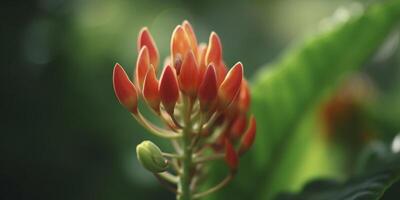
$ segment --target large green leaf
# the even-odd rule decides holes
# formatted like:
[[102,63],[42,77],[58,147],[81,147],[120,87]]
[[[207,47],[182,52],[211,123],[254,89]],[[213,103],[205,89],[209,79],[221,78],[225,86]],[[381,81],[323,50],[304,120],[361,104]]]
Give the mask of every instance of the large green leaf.
[[[291,153],[300,152],[306,143],[293,142],[296,140],[295,131],[305,114],[309,112],[318,101],[323,93],[333,86],[346,74],[358,68],[366,61],[382,42],[399,19],[400,15],[400,0],[391,0],[371,6],[361,14],[346,21],[305,41],[283,56],[280,60],[273,64],[265,67],[259,73],[252,85],[253,104],[252,108],[258,123],[256,143],[253,150],[241,160],[242,164],[237,178],[229,187],[216,195],[217,199],[270,199],[278,192],[286,188],[290,183],[289,170],[297,167],[296,163],[302,162],[300,155],[289,162],[283,161]],[[292,166],[284,166],[290,163]]]

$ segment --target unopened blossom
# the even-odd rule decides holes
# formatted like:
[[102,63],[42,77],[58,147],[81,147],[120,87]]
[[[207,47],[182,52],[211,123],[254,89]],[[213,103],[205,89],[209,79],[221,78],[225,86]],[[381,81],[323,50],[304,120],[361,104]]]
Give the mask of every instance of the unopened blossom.
[[[208,43],[198,43],[194,30],[187,20],[175,28],[171,36],[170,55],[161,63],[156,43],[147,27],[140,31],[137,42],[137,51],[138,55],[133,76],[128,76],[119,63],[115,65],[113,78],[114,90],[119,102],[130,111],[133,117],[153,134],[163,138],[170,139],[174,145],[175,153],[161,153],[165,158],[169,159],[170,169],[166,169],[166,164],[157,150],[157,160],[152,160],[150,149],[159,149],[155,144],[147,145],[141,144],[138,153],[141,161],[147,169],[152,169],[156,176],[176,185],[177,199],[188,199],[201,197],[218,189],[231,180],[239,168],[239,157],[249,150],[254,142],[256,130],[256,122],[254,117],[248,113],[251,99],[250,91],[247,82],[243,76],[244,67],[241,62],[237,62],[231,67],[227,67],[223,59],[223,50],[221,41],[218,35],[213,31],[210,35]],[[227,177],[219,184],[205,191],[198,191],[198,182],[207,172],[203,166],[214,160],[224,160],[227,166]],[[143,100],[148,107],[165,127],[160,127],[143,116],[139,110],[138,105],[139,99]],[[166,172],[157,173],[166,170]]]

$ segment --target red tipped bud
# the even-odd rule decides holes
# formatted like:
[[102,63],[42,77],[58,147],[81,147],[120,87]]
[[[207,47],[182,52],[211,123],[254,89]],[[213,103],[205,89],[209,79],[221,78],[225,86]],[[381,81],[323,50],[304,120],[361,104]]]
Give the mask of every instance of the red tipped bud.
[[186,54],[185,60],[184,58],[181,68],[181,70],[179,76],[180,90],[185,94],[193,97],[196,95],[198,83],[197,78],[198,80],[198,73],[197,64],[194,56],[192,52],[191,51]]
[[226,76],[224,81],[221,84],[218,91],[218,95],[220,102],[220,109],[222,110],[229,106],[229,104],[233,101],[235,97],[238,93],[240,88],[243,75],[243,67],[242,65],[239,61],[238,63],[234,65],[232,69],[230,70]]
[[235,172],[237,170],[239,162],[239,159],[237,154],[234,148],[231,143],[230,143],[228,139],[225,139],[225,160],[228,166],[232,172]]
[[207,64],[204,62],[206,62],[205,59],[207,49],[207,45],[203,43],[201,44],[200,44],[198,48],[199,54],[199,77],[203,77],[204,74],[207,68]]
[[123,68],[117,63],[114,68],[113,73],[113,85],[115,94],[117,97],[120,103],[125,107],[131,112],[133,113],[137,113],[138,97],[136,88],[132,82],[130,81],[128,76]]
[[159,90],[158,85],[159,84],[153,67],[150,67],[145,78],[143,88],[143,96],[147,103],[148,104],[149,104],[151,108],[157,112],[159,112],[160,98]]
[[234,121],[232,125],[230,130],[230,134],[232,138],[232,139],[236,139],[240,137],[244,132],[246,128],[247,123],[247,119],[245,114],[241,114],[243,115],[239,115]]
[[[179,59],[183,59],[183,58],[186,54],[191,48],[191,46],[189,40],[185,31],[182,27],[183,26],[178,25],[174,30],[172,35],[171,42],[171,56],[173,64],[174,66],[175,64],[175,62],[180,62]],[[179,69],[176,70],[179,72]]]
[[220,39],[216,33],[214,32],[212,32],[209,38],[209,42],[207,51],[206,56],[206,64],[213,63],[214,63],[217,65],[219,65],[222,60],[222,45]]
[[186,33],[189,40],[190,45],[193,52],[196,58],[198,58],[198,48],[197,50],[198,45],[196,36],[192,27],[190,23],[186,20],[184,22],[183,20],[182,26]]
[[250,95],[250,91],[246,80],[244,79],[243,78],[240,91],[238,99],[238,107],[240,111],[240,112],[245,113],[249,110],[251,98]]
[[172,115],[174,112],[174,108],[177,101],[179,97],[179,88],[177,80],[175,71],[174,70],[171,66],[167,65],[164,69],[161,76],[159,86],[159,90],[161,101],[164,106],[164,107],[168,113]]
[[204,75],[203,79],[199,86],[198,92],[198,96],[200,104],[200,107],[202,111],[207,111],[212,105],[215,101],[217,96],[217,83],[215,70],[213,65],[211,64],[210,64],[207,69],[207,70]]
[[140,32],[138,38],[138,51],[144,47],[142,46],[146,46],[148,49],[148,51],[150,59],[150,63],[157,69],[159,62],[159,53],[156,45],[148,29],[145,26]]
[[249,122],[249,126],[245,133],[244,133],[243,137],[241,141],[239,152],[241,154],[245,153],[252,145],[254,141],[256,133],[256,122],[254,117],[253,114],[250,118]]
[[139,88],[139,90],[142,90],[143,86],[143,84],[146,74],[150,67],[150,61],[149,52],[147,46],[143,46],[140,51],[138,56],[136,65],[135,74],[135,82],[136,84]]
[[228,70],[223,62],[219,63],[221,64],[215,66],[217,76],[217,80],[218,86],[221,85],[221,84],[225,78],[227,74]]

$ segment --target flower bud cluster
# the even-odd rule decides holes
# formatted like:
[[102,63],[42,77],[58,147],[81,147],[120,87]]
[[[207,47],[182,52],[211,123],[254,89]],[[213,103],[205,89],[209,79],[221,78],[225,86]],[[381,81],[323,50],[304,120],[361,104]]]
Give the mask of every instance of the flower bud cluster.
[[[232,174],[237,171],[239,163],[239,157],[250,148],[255,138],[256,124],[254,117],[248,115],[250,103],[250,92],[247,82],[243,76],[243,64],[238,62],[228,69],[224,61],[221,40],[215,32],[210,33],[208,44],[203,43],[199,44],[192,27],[189,22],[185,21],[177,26],[172,33],[170,48],[170,55],[165,60],[159,77],[157,76],[160,63],[159,53],[155,42],[148,29],[144,27],[139,34],[137,44],[138,57],[137,59],[134,78],[129,77],[119,63],[115,65],[113,75],[114,91],[120,103],[145,127],[152,133],[161,137],[171,139],[176,150],[175,162],[174,166],[179,177],[185,162],[181,161],[186,157],[190,160],[190,182],[194,181],[196,176],[202,173],[197,165],[204,165],[203,161],[209,161],[213,158],[224,159]],[[168,162],[163,159],[159,149],[152,143],[147,141],[139,145],[137,149],[138,158],[145,167],[155,173],[165,171]],[[166,124],[166,128],[157,126],[143,116],[138,109],[138,99],[143,99],[148,106],[162,122]],[[184,153],[190,153],[190,158]]]

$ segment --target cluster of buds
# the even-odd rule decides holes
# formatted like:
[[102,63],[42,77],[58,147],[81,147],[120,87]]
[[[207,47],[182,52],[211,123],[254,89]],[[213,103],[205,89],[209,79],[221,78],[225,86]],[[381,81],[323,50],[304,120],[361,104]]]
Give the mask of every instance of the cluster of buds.
[[[160,60],[157,47],[148,29],[144,27],[139,34],[137,44],[138,55],[134,78],[130,79],[122,67],[117,63],[114,68],[113,75],[114,91],[120,103],[130,111],[133,117],[151,133],[163,138],[169,139],[176,152],[172,153],[162,152],[153,142],[145,141],[137,146],[137,155],[140,162],[144,167],[155,174],[157,178],[177,194],[177,199],[194,199],[202,197],[223,187],[231,180],[237,171],[240,157],[250,148],[255,138],[256,124],[254,117],[248,115],[250,100],[250,92],[246,81],[243,77],[243,65],[239,61],[229,71],[223,60],[221,41],[215,32],[211,33],[208,44],[198,44],[196,36],[189,22],[185,21],[174,29],[171,40],[171,55],[165,59],[160,78],[156,78]],[[198,186],[205,177],[208,162],[215,160],[225,160],[227,167],[227,176],[218,184],[203,192],[198,191]],[[138,99],[143,99],[148,106],[166,127],[160,127],[143,116],[138,109]]]

